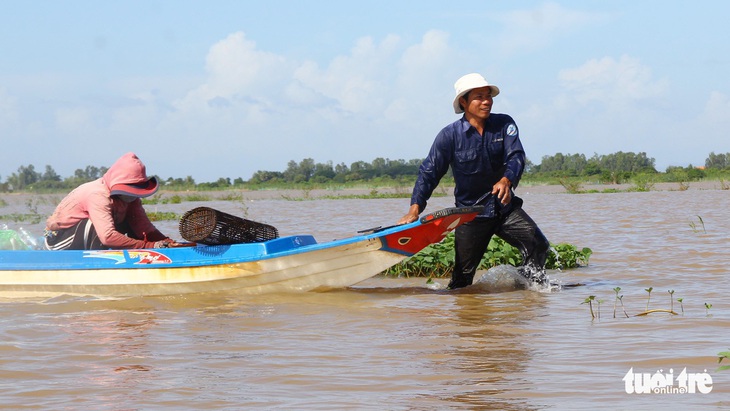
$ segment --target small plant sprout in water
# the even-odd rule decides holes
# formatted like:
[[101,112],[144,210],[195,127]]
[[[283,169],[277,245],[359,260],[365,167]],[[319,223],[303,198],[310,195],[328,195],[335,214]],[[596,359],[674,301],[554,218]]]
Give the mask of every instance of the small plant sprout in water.
[[650,287],[644,290],[648,292],[648,297],[647,302],[646,309],[647,313],[649,310],[649,304],[651,296],[651,292],[653,291],[653,287]]
[[673,298],[674,290],[668,290],[668,292],[670,296],[670,310],[673,311]]
[[[704,222],[701,216],[697,215],[696,217],[698,218],[701,228],[702,232],[706,234],[706,230],[705,227]],[[691,222],[689,224],[692,229],[694,233],[696,233],[700,231],[697,224],[693,221],[689,221]]]
[[595,296],[593,295],[591,295],[582,302],[581,304],[587,304],[589,305],[590,313],[593,319],[597,318],[596,317],[593,310],[592,306],[592,302],[595,300]]
[[[638,314],[635,316],[644,316],[653,313],[663,312],[668,313],[674,315],[678,315],[673,309],[673,301],[670,301],[670,305],[672,308],[668,310],[666,309],[649,309],[650,300],[651,296],[651,292],[653,291],[653,287],[650,287],[644,290],[648,292],[647,306],[646,304],[646,311]],[[670,296],[674,294],[674,290],[669,291]]]
[[677,300],[680,304],[680,306],[682,314],[684,314],[683,305],[683,298],[677,298]]
[[709,315],[709,311],[712,307],[712,304],[706,303],[704,303],[704,305],[706,309],[706,315],[710,316]]
[[624,307],[622,299],[623,299],[623,295],[622,295],[618,297],[618,298],[620,302],[621,306],[623,312],[627,319],[629,316]]
[[[723,359],[729,359],[730,361],[730,351],[724,351],[726,352],[722,352],[718,353],[718,363],[722,363]],[[724,365],[718,367],[717,371],[721,371],[730,369],[730,365]]]
[[616,318],[616,312],[617,302],[620,302],[621,307],[626,318],[630,318],[626,311],[622,301],[623,297],[623,295],[618,296],[621,289],[620,287],[616,287],[613,289],[616,295],[616,297],[614,303],[614,308],[613,317]]
[[596,300],[597,304],[597,316],[599,320],[601,317],[600,311],[601,305],[602,304],[606,301],[604,300]]

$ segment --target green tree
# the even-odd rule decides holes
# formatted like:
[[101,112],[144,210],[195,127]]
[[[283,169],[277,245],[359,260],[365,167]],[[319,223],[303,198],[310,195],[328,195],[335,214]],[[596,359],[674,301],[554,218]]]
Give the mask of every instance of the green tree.
[[50,165],[46,165],[46,167],[45,171],[41,177],[42,182],[43,181],[49,181],[58,182],[62,181],[62,179],[55,171]]
[[20,166],[17,173],[12,173],[7,182],[10,189],[15,190],[23,190],[28,188],[32,185],[37,182],[41,180],[41,174],[35,171],[34,165],[29,165],[27,166]]
[[726,169],[730,167],[730,153],[724,153],[716,154],[713,152],[711,152],[708,157],[705,161],[705,167],[708,169],[715,169],[722,170]]

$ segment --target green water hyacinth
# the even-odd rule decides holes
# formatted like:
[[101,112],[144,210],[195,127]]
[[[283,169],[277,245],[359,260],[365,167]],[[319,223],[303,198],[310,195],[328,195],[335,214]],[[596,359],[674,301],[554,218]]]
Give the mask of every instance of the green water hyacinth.
[[[452,232],[441,242],[428,246],[418,253],[404,260],[400,263],[383,272],[386,276],[397,277],[446,277],[451,275],[455,258],[454,233]],[[590,248],[579,249],[574,245],[562,243],[551,245],[552,252],[548,254],[546,269],[562,269],[575,268],[587,265],[592,252]],[[500,238],[495,236],[491,240],[478,269],[488,269],[500,265],[506,265],[519,266],[522,262],[522,256],[518,249],[510,245]]]

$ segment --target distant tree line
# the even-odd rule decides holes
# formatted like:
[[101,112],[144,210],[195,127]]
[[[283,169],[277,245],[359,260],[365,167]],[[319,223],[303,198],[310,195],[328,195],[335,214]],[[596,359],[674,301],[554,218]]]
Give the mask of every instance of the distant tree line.
[[[385,158],[377,158],[371,162],[357,161],[348,166],[342,162],[334,166],[332,162],[318,163],[309,157],[298,162],[289,160],[285,171],[256,171],[249,180],[221,178],[214,182],[196,183],[191,176],[161,180],[167,188],[175,190],[206,189],[224,189],[234,187],[259,187],[311,184],[346,184],[350,183],[411,184],[417,175],[422,159],[402,160],[392,160]],[[582,154],[558,154],[543,157],[540,164],[534,164],[528,160],[523,180],[544,180],[570,178],[594,179],[604,183],[619,183],[637,175],[658,175],[653,158],[647,157],[646,153],[619,152],[606,155],[595,154],[589,158]],[[49,164],[43,172],[36,171],[34,165],[20,166],[0,184],[0,192],[31,191],[68,191],[84,183],[101,177],[109,168],[103,167],[87,166],[83,169],[77,169],[71,177],[61,178]],[[667,181],[696,181],[710,175],[724,172],[730,175],[730,153],[718,154],[711,152],[706,160],[704,168],[690,165],[686,167],[668,167],[662,178]],[[450,179],[450,174],[444,178]]]
[[541,175],[545,177],[591,177],[596,176],[603,181],[613,183],[619,183],[622,178],[629,175],[640,173],[657,173],[654,159],[647,157],[646,153],[619,152],[607,155],[595,155],[589,159],[583,154],[566,154],[558,153],[553,156],[543,156],[541,164],[530,168],[528,172],[534,175]]
[[281,183],[303,183],[307,182],[318,183],[343,183],[363,181],[369,181],[381,178],[389,178],[395,180],[405,177],[413,177],[417,175],[422,159],[404,160],[393,160],[381,158],[377,158],[371,163],[360,161],[354,162],[349,167],[343,163],[333,166],[333,162],[317,163],[312,159],[307,158],[298,163],[290,160],[284,172],[262,171],[256,171],[248,182],[250,184]]
[[[540,179],[553,177],[560,178],[593,178],[603,183],[618,184],[638,175],[662,174],[655,169],[655,159],[647,157],[646,153],[618,152],[607,155],[598,155],[588,158],[583,154],[566,154],[558,153],[552,156],[543,156],[541,164],[533,166],[529,163],[527,172],[529,176]],[[722,154],[711,152],[705,162],[704,167],[696,167],[690,164],[686,167],[669,166],[661,178],[666,181],[679,181],[683,182],[696,181],[711,175],[724,174],[730,173],[730,153]]]

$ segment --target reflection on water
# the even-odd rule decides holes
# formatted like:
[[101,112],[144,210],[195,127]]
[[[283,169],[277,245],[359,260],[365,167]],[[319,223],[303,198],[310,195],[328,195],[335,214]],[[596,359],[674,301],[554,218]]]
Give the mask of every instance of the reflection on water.
[[[717,371],[717,353],[728,349],[730,290],[727,286],[730,222],[728,190],[570,195],[524,194],[526,208],[552,242],[565,242],[594,249],[590,267],[549,274],[560,283],[586,285],[549,292],[474,287],[454,293],[426,285],[425,279],[371,279],[349,289],[310,293],[251,296],[228,293],[108,301],[66,297],[40,302],[0,301],[0,400],[5,407],[39,409],[190,410],[287,409],[494,410],[567,409],[727,409],[730,405],[730,371]],[[277,226],[281,234],[313,234],[320,242],[353,235],[363,228],[392,224],[404,213],[407,200],[276,201],[266,200],[245,203],[247,217]],[[622,379],[631,368],[638,374],[672,370],[711,374],[714,383],[710,394],[626,394]],[[677,298],[682,298],[683,315],[652,314],[636,317],[647,308],[678,308]],[[630,317],[612,314],[617,286]],[[241,203],[202,204],[241,216]],[[585,299],[594,294],[602,318],[592,320]],[[450,198],[437,198],[429,206],[429,211],[451,206]],[[178,214],[201,204],[169,205]],[[164,222],[163,232],[176,233],[175,222]],[[436,279],[443,286],[448,279]]]
[[533,293],[520,293],[515,303],[507,304],[479,295],[460,295],[454,299],[452,312],[454,316],[446,320],[455,324],[453,345],[447,349],[449,362],[441,365],[447,367],[451,364],[456,373],[464,376],[449,383],[458,387],[457,392],[449,398],[444,398],[445,403],[467,404],[474,409],[515,410],[535,409],[526,401],[509,398],[508,393],[526,382],[519,376],[524,373],[532,355],[528,347],[523,341],[531,332],[527,327],[529,323],[542,309],[541,297]]

